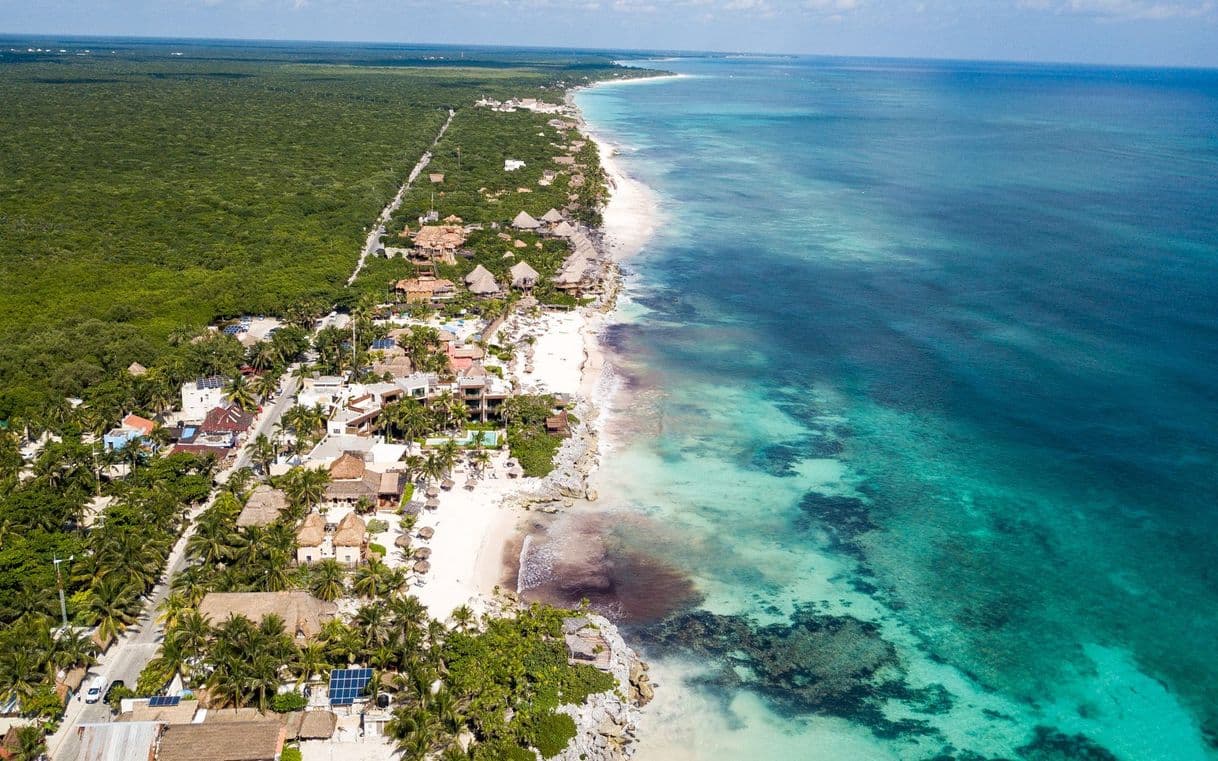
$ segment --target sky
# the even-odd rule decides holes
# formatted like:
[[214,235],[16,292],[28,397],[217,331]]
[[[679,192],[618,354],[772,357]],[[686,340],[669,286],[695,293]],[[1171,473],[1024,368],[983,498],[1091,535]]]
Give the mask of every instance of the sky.
[[141,36],[475,44],[914,57],[1218,67],[1218,0],[781,0],[0,0],[0,33]]

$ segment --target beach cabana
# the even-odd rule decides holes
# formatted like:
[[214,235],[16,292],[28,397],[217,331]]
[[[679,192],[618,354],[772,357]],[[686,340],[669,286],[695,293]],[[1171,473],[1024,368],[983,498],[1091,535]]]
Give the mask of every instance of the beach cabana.
[[501,290],[499,285],[492,273],[480,264],[469,274],[465,278],[465,282],[469,291],[475,295],[482,296],[486,296],[498,294]]
[[520,261],[513,265],[509,271],[511,278],[511,287],[522,290],[529,290],[536,286],[540,276],[538,272],[525,261]]
[[514,228],[521,229],[535,230],[541,227],[541,223],[526,212],[522,210],[513,220],[512,225]]
[[417,537],[423,540],[430,540],[434,535],[434,528],[429,526],[424,526],[417,531]]

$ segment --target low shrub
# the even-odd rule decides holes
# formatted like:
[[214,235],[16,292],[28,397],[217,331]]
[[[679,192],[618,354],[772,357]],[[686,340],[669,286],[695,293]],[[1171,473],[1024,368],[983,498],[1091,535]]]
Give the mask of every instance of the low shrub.
[[303,695],[294,692],[276,694],[271,701],[271,709],[277,713],[287,713],[302,710],[307,707],[308,701]]

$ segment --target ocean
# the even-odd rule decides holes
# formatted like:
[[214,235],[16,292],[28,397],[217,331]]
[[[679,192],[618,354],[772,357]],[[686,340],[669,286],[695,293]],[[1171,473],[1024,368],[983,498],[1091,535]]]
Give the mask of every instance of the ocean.
[[536,552],[579,572],[534,579],[532,595],[588,599],[617,618],[648,659],[659,691],[642,724],[639,759],[1218,759],[1218,135],[1218,72],[977,63],[795,58],[690,58],[654,64],[687,76],[583,90],[576,99],[593,129],[617,148],[620,165],[655,193],[658,232],[627,262],[624,297],[603,337],[615,378],[595,503],[535,531]]

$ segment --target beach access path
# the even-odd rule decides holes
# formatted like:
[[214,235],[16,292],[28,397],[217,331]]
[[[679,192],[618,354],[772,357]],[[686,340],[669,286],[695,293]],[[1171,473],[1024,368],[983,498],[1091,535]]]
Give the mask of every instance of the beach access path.
[[381,245],[381,240],[386,231],[385,225],[389,223],[393,213],[399,208],[406,194],[422,172],[428,165],[432,157],[432,152],[438,144],[451,124],[456,112],[450,108],[447,118],[429,148],[422,156],[413,168],[406,181],[399,189],[397,193],[381,212],[374,227],[368,236],[355,268],[346,284],[349,288],[355,281],[365,265],[367,257],[374,254]]

